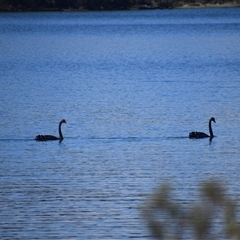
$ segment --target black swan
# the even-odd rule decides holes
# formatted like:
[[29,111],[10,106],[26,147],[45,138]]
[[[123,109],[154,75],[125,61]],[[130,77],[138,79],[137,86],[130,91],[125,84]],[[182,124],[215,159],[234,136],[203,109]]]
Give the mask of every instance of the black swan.
[[37,135],[35,138],[36,141],[43,141],[54,140],[58,140],[62,141],[63,139],[62,130],[61,132],[61,127],[62,123],[66,123],[66,120],[64,119],[62,120],[61,120],[59,124],[59,129],[58,127],[59,131],[59,137],[58,137],[51,135]]
[[214,137],[211,124],[212,120],[215,124],[216,123],[215,120],[215,119],[213,116],[211,119],[210,117],[209,124],[209,130],[210,136],[207,134],[203,132],[190,132],[189,134],[189,138],[196,138],[194,139],[203,138],[210,138],[212,139]]

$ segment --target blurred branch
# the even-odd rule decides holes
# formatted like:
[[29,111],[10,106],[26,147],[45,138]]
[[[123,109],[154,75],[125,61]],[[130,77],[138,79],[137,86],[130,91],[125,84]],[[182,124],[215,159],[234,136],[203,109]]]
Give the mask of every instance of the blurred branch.
[[237,208],[236,210],[236,205],[233,200],[226,196],[226,192],[222,185],[216,181],[209,181],[201,184],[200,191],[200,198],[195,203],[190,204],[186,207],[182,207],[180,203],[172,200],[172,190],[169,184],[164,184],[153,194],[149,198],[142,208],[143,215],[145,218],[148,226],[153,237],[157,239],[217,239],[221,236],[220,238],[229,239],[240,239],[240,226],[236,216]]

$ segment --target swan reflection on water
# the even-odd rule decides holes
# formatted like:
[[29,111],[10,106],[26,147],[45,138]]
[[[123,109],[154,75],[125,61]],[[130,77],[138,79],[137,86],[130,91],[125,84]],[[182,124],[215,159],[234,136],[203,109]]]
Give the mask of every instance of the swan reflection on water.
[[196,139],[205,138],[209,138],[210,142],[212,140],[214,136],[213,134],[212,127],[211,123],[213,122],[216,123],[214,116],[213,118],[212,116],[209,120],[209,133],[210,135],[207,134],[203,132],[199,132],[195,131],[196,132],[190,132],[189,134],[189,138]]
[[59,124],[58,131],[59,129],[59,137],[58,137],[51,135],[37,135],[35,138],[36,141],[44,141],[55,140],[59,140],[60,144],[62,142],[63,138],[64,138],[62,133],[61,128],[62,123],[66,123],[66,120],[64,119],[62,119]]

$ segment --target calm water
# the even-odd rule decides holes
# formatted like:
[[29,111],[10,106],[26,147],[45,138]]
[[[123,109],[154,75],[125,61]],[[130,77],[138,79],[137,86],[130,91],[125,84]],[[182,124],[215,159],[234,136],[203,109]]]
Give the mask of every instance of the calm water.
[[[179,202],[194,202],[199,182],[211,178],[215,178],[224,182],[231,196],[240,201],[240,158],[240,9],[196,9],[194,10],[100,12],[68,13],[0,13],[0,94],[1,98],[0,105],[1,120],[0,125],[0,239],[150,239],[150,234],[143,220],[139,209],[148,196],[162,182],[172,182]],[[188,132],[195,130],[208,132],[208,119],[213,116],[217,119],[212,128],[216,136],[211,143],[207,139],[199,140],[188,140]],[[58,134],[57,129],[59,121],[64,118],[68,121],[61,127],[65,137],[63,142],[37,142],[33,140],[37,134]]]

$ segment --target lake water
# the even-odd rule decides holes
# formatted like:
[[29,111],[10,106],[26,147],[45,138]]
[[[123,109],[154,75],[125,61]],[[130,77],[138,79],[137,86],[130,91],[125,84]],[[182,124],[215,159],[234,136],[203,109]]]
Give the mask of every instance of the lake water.
[[[141,215],[141,206],[161,183],[170,182],[175,190],[179,202],[194,202],[200,182],[213,178],[222,181],[228,189],[229,194],[240,202],[240,157],[240,9],[195,9],[140,11],[36,13],[0,13],[0,112],[2,117],[0,124],[0,239],[150,239],[150,234]],[[187,133],[194,130],[208,132],[208,119],[213,116],[216,120],[213,127],[215,137],[210,143],[208,139],[190,140]],[[65,117],[67,123],[62,126],[64,141],[37,142],[33,140],[37,134],[58,134],[58,122]]]

